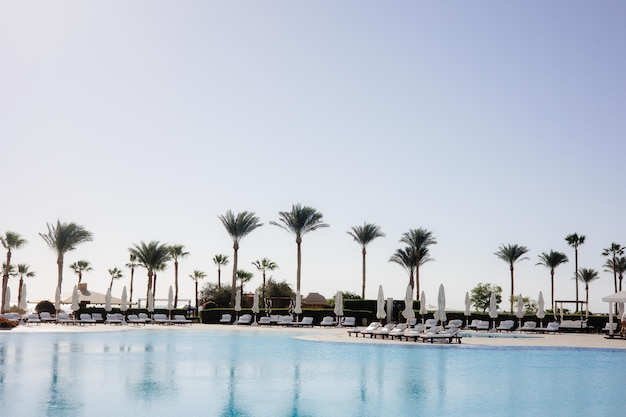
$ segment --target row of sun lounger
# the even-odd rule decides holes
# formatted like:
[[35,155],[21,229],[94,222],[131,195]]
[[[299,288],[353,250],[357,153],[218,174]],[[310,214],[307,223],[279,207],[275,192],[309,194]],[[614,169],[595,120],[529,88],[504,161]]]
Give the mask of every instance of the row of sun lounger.
[[[59,312],[56,317],[52,317],[49,313],[43,312],[39,314],[33,313],[26,316],[26,324],[37,324],[49,322],[64,325],[93,325],[100,323],[115,325],[120,325],[127,323],[138,325],[143,324],[177,324],[181,325],[188,324],[192,324],[191,320],[186,319],[184,315],[174,315],[174,319],[169,319],[166,314],[154,314],[151,319],[146,313],[130,314],[125,317],[120,313],[106,313],[106,320],[101,313],[81,313],[78,318],[72,318],[67,313]],[[22,318],[18,315],[18,321]]]
[[347,331],[349,336],[353,334],[357,337],[360,335],[364,337],[369,335],[371,339],[379,337],[409,341],[410,340],[416,341],[420,339],[424,342],[429,341],[432,343],[436,341],[444,341],[450,343],[454,341],[461,343],[462,336],[459,335],[459,327],[452,325],[448,326],[447,328],[443,326],[433,325],[427,328],[426,322],[417,324],[413,327],[409,327],[406,323],[395,324],[391,323],[384,325],[378,322],[373,322],[365,329],[352,329]]
[[[271,316],[260,316],[256,322],[257,325],[293,327],[314,327],[314,318],[308,316],[302,317],[300,321],[295,320],[292,315],[278,316],[280,315],[275,315]],[[251,325],[254,323],[252,314],[244,314],[236,318],[233,322],[232,314],[223,314],[220,319],[219,323],[224,324]],[[318,325],[321,327],[339,326],[334,317],[330,316],[325,316]],[[341,326],[346,327],[352,327],[356,326],[356,317],[344,317],[341,321]]]

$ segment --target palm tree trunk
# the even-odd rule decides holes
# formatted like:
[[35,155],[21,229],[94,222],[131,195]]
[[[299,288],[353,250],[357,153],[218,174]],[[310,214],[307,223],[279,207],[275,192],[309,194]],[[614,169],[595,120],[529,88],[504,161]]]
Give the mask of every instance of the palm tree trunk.
[[[152,274],[153,274],[151,270],[148,270],[148,282],[147,287],[146,300],[148,300],[150,291],[152,290]],[[154,293],[153,294],[154,296]]]
[[79,271],[78,276],[78,284],[80,284],[82,280],[82,271]]
[[616,294],[618,291],[617,277],[616,264],[616,258],[617,257],[613,256],[613,267],[614,283],[614,287]]
[[236,277],[238,257],[238,244],[235,242],[233,246],[234,251],[233,258],[233,268],[231,286],[231,307],[235,307],[236,287]]
[[113,282],[113,278],[112,276],[110,283],[109,289],[111,290],[112,288]]
[[134,269],[135,268],[131,268],[130,286],[130,295],[129,300],[132,305],[133,289]]
[[175,288],[174,305],[175,310],[177,307],[178,296],[179,292],[178,277],[178,262],[176,261],[174,262],[175,270]]
[[551,268],[551,305],[554,312],[554,272],[555,274],[554,268]]
[[299,237],[297,240],[296,238],[297,248],[297,292],[299,292],[301,287],[300,285],[301,281],[301,240]]
[[362,298],[365,299],[366,278],[366,249],[364,248],[363,247],[362,254]]
[[221,269],[219,264],[218,267],[218,289],[221,289]]
[[198,314],[199,303],[198,302],[198,281],[196,278],[195,283],[195,294],[196,310],[196,314]]
[[156,295],[156,290],[157,278],[157,274],[155,271],[153,274],[153,283],[152,288],[153,290],[153,294]]
[[265,299],[265,295],[266,281],[266,272],[264,268],[263,273],[263,275],[262,298]]
[[576,294],[575,292],[576,298],[576,311],[580,310],[579,309],[579,305],[578,303],[579,299],[579,295],[578,274],[578,251],[576,246],[575,249],[575,275],[574,279],[576,284]]
[[415,282],[416,296],[416,300],[419,301],[420,293],[420,288],[419,269],[419,263],[417,263],[416,267]]
[[587,317],[589,313],[588,300],[589,296],[588,295],[588,284],[585,285],[586,295],[586,305]]
[[59,289],[61,289],[63,277],[63,265],[64,259],[63,254],[60,254],[57,259],[58,275],[58,284]]
[[622,283],[623,275],[621,272],[619,275],[619,291],[622,291]]
[[512,314],[513,312],[513,307],[514,287],[514,268],[512,264],[511,264],[510,268],[511,276],[511,289],[510,304],[510,308]]

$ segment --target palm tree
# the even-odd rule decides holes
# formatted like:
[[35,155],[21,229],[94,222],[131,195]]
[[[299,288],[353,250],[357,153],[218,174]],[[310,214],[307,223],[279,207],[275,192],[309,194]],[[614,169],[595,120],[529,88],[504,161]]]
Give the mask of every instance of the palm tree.
[[366,277],[366,247],[370,242],[379,237],[384,237],[385,235],[381,230],[379,226],[375,224],[365,223],[361,226],[353,226],[350,231],[346,231],[357,243],[361,245],[362,251],[362,293],[361,297],[365,299]]
[[7,231],[4,236],[0,236],[0,242],[7,251],[5,267],[3,270],[2,283],[2,300],[0,308],[0,313],[5,313],[5,301],[6,289],[8,285],[9,275],[11,268],[11,263],[12,251],[18,249],[27,243],[27,240],[23,238],[16,232]]
[[177,304],[179,291],[178,278],[178,258],[184,258],[190,254],[184,250],[184,245],[173,245],[169,247],[170,256],[174,260],[175,276],[175,291],[174,304],[174,308],[177,308]]
[[30,266],[26,264],[18,264],[18,268],[17,273],[18,274],[20,278],[19,283],[19,287],[18,300],[21,300],[22,294],[22,288],[24,281],[24,277],[29,277],[27,278],[35,277],[35,274],[36,275],[34,271],[30,271]]
[[82,280],[82,276],[84,272],[88,272],[93,270],[93,269],[88,261],[82,260],[80,260],[70,265],[70,267],[78,276],[78,283],[80,284]]
[[129,300],[132,304],[133,291],[134,277],[134,272],[135,268],[139,266],[139,264],[137,264],[137,258],[134,254],[130,254],[129,259],[130,262],[125,265],[126,267],[130,269],[130,295]]
[[218,289],[221,288],[221,266],[225,266],[228,264],[229,260],[228,256],[223,254],[217,254],[213,257],[213,261],[218,268]]
[[139,265],[147,270],[147,274],[148,280],[146,298],[148,297],[148,293],[153,290],[153,278],[156,271],[163,267],[170,258],[169,248],[168,245],[160,243],[159,241],[152,241],[147,244],[142,241],[129,249],[130,254],[135,256]]
[[237,277],[240,281],[240,293],[243,300],[243,293],[244,283],[246,283],[250,281],[253,277],[253,273],[243,270],[238,270],[237,273]]
[[507,245],[501,244],[498,250],[495,254],[497,257],[508,263],[510,267],[511,281],[511,293],[510,302],[511,314],[513,311],[514,283],[514,263],[521,260],[530,259],[527,257],[521,257],[525,254],[530,250],[526,247],[521,245],[511,244]]
[[565,237],[565,239],[569,246],[573,247],[575,251],[575,275],[574,279],[576,284],[576,290],[575,294],[576,298],[576,311],[578,311],[579,293],[578,279],[576,279],[578,272],[578,247],[583,244],[584,244],[585,240],[585,235],[578,235],[576,232]]
[[589,311],[588,301],[589,299],[589,283],[599,278],[598,272],[593,269],[587,268],[581,268],[577,275],[578,280],[579,280],[585,284],[586,298],[586,311],[588,317]]
[[52,225],[47,222],[48,233],[44,234],[40,233],[40,235],[48,245],[57,255],[58,279],[58,288],[61,289],[63,277],[63,262],[65,253],[76,249],[76,246],[82,243],[92,241],[93,237],[91,232],[87,231],[84,227],[72,222],[70,223],[62,223],[57,219],[57,225]]
[[189,277],[195,281],[195,296],[196,312],[198,312],[199,305],[198,300],[198,280],[205,278],[207,275],[203,271],[195,270],[194,269],[193,274],[189,275]]
[[238,257],[239,241],[250,233],[255,229],[263,225],[253,212],[242,211],[235,216],[231,210],[228,210],[225,215],[218,216],[233,241],[233,267],[231,291],[231,305],[234,306],[235,300],[236,289],[237,269]]
[[277,226],[291,233],[296,237],[297,251],[297,279],[296,292],[300,291],[301,275],[301,250],[302,236],[309,232],[322,228],[329,227],[328,224],[323,223],[323,214],[311,207],[294,204],[290,212],[279,212],[279,222],[270,222],[270,224]]
[[613,272],[617,274],[619,279],[619,291],[622,291],[622,284],[623,276],[626,271],[626,257],[622,256],[615,259],[615,261],[612,259],[607,259],[604,266],[609,269],[606,270]]
[[414,286],[414,276],[415,262],[416,258],[413,253],[413,251],[410,247],[406,247],[402,249],[397,249],[395,253],[390,257],[389,262],[393,262],[400,265],[405,268],[409,275],[409,285]]
[[420,294],[420,290],[419,267],[426,262],[422,261],[422,257],[426,257],[429,261],[433,259],[429,257],[429,253],[428,246],[438,243],[434,237],[432,232],[422,228],[417,229],[412,229],[402,235],[400,242],[408,245],[411,249],[416,259],[415,262],[415,287],[417,295],[415,300],[419,300]]
[[549,253],[543,252],[539,257],[540,262],[536,264],[545,266],[550,269],[551,279],[551,305],[554,312],[554,280],[555,268],[564,263],[568,262],[568,258],[564,253],[556,251],[551,250]]
[[122,271],[116,267],[112,269],[108,269],[109,275],[110,273],[111,279],[109,289],[112,289],[112,287],[114,280],[122,278]]
[[[611,256],[614,265],[618,261],[616,260],[618,256],[622,256],[624,253],[624,248],[619,244],[613,242],[609,248],[603,249],[602,256]],[[617,271],[613,268],[614,282],[614,288],[616,293],[618,291],[617,276]]]
[[270,271],[275,270],[279,266],[274,262],[267,258],[263,258],[261,261],[257,260],[252,263],[258,270],[262,272],[262,277],[263,281],[262,286],[262,298],[265,299],[266,274],[266,271]]

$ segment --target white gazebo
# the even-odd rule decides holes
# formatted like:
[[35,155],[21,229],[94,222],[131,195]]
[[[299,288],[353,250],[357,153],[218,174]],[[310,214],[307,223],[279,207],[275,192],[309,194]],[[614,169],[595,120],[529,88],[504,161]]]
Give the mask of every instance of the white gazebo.
[[[613,335],[613,319],[614,303],[626,303],[626,291],[621,291],[602,298],[602,301],[609,303],[609,335]],[[618,321],[620,319],[618,316]]]

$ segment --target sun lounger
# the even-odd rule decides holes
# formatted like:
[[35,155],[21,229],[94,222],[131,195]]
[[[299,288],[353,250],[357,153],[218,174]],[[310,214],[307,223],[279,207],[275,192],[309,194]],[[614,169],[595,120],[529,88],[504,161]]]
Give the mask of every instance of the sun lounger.
[[389,331],[388,336],[392,339],[397,338],[395,337],[401,338],[404,332],[407,328],[407,323],[398,323],[394,328]]
[[515,324],[514,320],[505,320],[501,322],[500,322],[499,326],[495,327],[498,332],[503,331],[511,332]]
[[236,325],[250,325],[252,322],[252,315],[250,314],[242,314],[244,315],[240,316],[236,323],[238,324]]
[[446,341],[451,344],[454,339],[457,343],[461,343],[461,336],[459,336],[459,328],[454,327],[432,334],[425,334],[421,336],[423,342],[430,341],[432,344],[435,340],[440,341]]
[[174,315],[174,319],[171,320],[171,324],[176,324],[183,325],[187,324],[191,325],[192,324],[192,320],[188,320],[184,315]]
[[122,325],[122,323],[124,319],[123,315],[120,313],[107,313],[106,319],[104,322],[105,326],[107,324],[111,324]]
[[473,319],[469,325],[466,327],[471,330],[476,330],[478,325],[480,324],[481,320],[477,319]]
[[491,323],[487,320],[482,320],[477,324],[476,329],[476,331],[481,331],[481,330],[485,331],[489,331],[491,327],[490,324]]
[[297,322],[293,322],[292,325],[295,327],[313,327],[313,317],[303,317],[301,321]]
[[131,314],[126,317],[127,322],[135,325],[139,325],[141,324],[145,325],[146,323],[146,322],[138,317],[138,316],[139,315]]
[[379,336],[384,339],[389,336],[390,331],[395,327],[395,323],[387,323],[387,324],[374,330],[370,335],[370,337],[372,337],[376,338]]
[[331,316],[324,316],[320,323],[321,328],[322,327],[328,327],[333,326],[336,324],[333,317]]
[[412,338],[415,342],[421,336],[426,328],[424,323],[420,323],[410,330],[408,329],[403,333],[404,341],[408,341]]
[[82,313],[81,312],[78,323],[82,325],[85,324],[95,325],[97,323],[96,322],[91,316],[91,314],[87,313]]
[[428,329],[434,326],[437,326],[438,324],[438,320],[432,319],[427,319],[424,324],[426,329]]
[[342,321],[342,326],[347,327],[355,327],[356,325],[356,318],[354,317],[344,317]]
[[38,314],[36,313],[32,313],[34,314],[29,314],[27,317],[27,324],[29,325],[32,323],[36,323],[38,326],[41,322],[41,320]]
[[283,316],[283,317],[278,324],[278,325],[285,326],[290,326],[294,324],[294,320],[293,316],[289,315],[285,315],[287,316]]
[[353,335],[354,333],[357,338],[360,334],[364,337],[366,336],[365,335],[369,334],[382,325],[381,324],[380,322],[371,322],[368,327],[364,329],[351,329],[347,331],[349,336]]
[[231,314],[223,314],[220,319],[219,322],[221,324],[231,324],[232,320],[232,318]]
[[601,332],[606,333],[610,333],[610,332],[612,328],[612,333],[617,333],[617,329],[618,323],[616,322],[612,323],[612,325],[611,327],[611,323],[607,322],[603,328],[602,327]]
[[261,316],[257,322],[258,325],[271,325],[271,318],[268,316]]
[[587,322],[584,320],[563,320],[559,325],[559,331],[563,331],[582,332],[587,331]]
[[461,328],[463,324],[463,321],[460,319],[453,319],[448,322],[445,327],[446,329],[453,328]]
[[282,316],[278,315],[270,315],[270,325],[278,325],[278,324],[282,318]]
[[156,324],[164,325],[168,325],[171,323],[166,314],[158,313],[153,315],[153,322]]
[[537,323],[534,321],[527,321],[525,322],[524,322],[523,326],[518,329],[521,332],[534,332],[536,331]]
[[145,313],[139,313],[138,316],[138,318],[144,322],[144,324],[151,323],[152,321],[149,316]]
[[76,323],[76,320],[70,318],[68,314],[63,312],[59,312],[57,315],[56,319],[56,323],[64,325],[67,324],[67,325]]
[[45,323],[49,322],[53,322],[57,320],[56,319],[52,317],[50,313],[48,312],[42,312],[38,315],[40,316],[40,320]]
[[104,318],[103,318],[101,313],[92,313],[91,315],[92,319],[96,321],[96,323],[102,323],[104,322]]
[[560,331],[559,329],[560,327],[559,323],[555,322],[551,322],[544,328],[535,328],[536,332],[541,333],[553,333],[553,334]]

